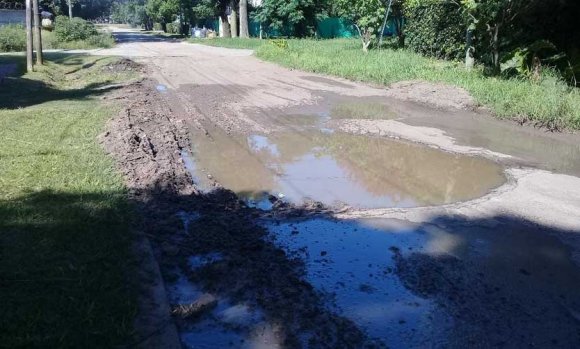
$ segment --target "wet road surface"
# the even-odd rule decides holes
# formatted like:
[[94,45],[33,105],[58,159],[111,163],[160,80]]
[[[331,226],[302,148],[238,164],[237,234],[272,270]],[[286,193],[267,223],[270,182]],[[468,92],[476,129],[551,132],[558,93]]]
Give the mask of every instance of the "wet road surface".
[[[555,135],[494,120],[488,116],[461,110],[436,110],[420,104],[388,98],[381,88],[281,68],[255,59],[248,50],[229,50],[155,39],[138,34],[118,32],[119,46],[98,53],[128,56],[147,65],[159,93],[190,134],[191,148],[182,150],[181,156],[196,185],[210,192],[217,185],[232,190],[249,205],[271,211],[271,196],[294,205],[309,200],[353,209],[341,215],[308,219],[285,219],[267,213],[258,222],[270,233],[263,240],[304,263],[306,281],[324,298],[326,311],[349,320],[377,346],[420,348],[560,347],[573,348],[580,346],[580,178],[580,149],[577,135]],[[203,318],[180,325],[180,337],[185,346],[195,348],[233,347],[248,348],[284,348],[283,325],[276,322],[275,309],[261,309],[254,304],[220,295],[216,308]],[[221,270],[225,264],[240,273],[227,246],[217,245],[201,254],[191,254],[167,279],[167,288],[172,304],[189,304],[207,291],[188,276],[200,270]],[[208,217],[192,212],[184,234],[204,233]],[[319,347],[297,325],[298,338],[293,345]],[[253,248],[247,258],[264,253]]]

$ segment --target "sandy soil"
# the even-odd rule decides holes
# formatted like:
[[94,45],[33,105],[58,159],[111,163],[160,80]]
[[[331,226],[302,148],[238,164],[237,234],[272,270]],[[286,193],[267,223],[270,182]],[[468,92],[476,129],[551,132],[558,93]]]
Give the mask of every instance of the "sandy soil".
[[[243,347],[328,347],[383,347],[385,342],[370,336],[348,316],[329,310],[326,297],[303,278],[308,268],[304,261],[281,248],[272,241],[259,219],[265,217],[270,222],[315,215],[348,220],[371,218],[395,219],[410,227],[425,223],[441,229],[454,225],[448,221],[459,221],[464,232],[501,227],[542,227],[539,233],[556,237],[566,244],[570,257],[580,266],[580,178],[533,168],[513,159],[518,156],[467,143],[460,144],[444,130],[429,126],[411,125],[399,120],[333,120],[328,125],[348,133],[400,138],[454,153],[485,157],[506,166],[507,183],[478,199],[434,207],[335,210],[315,203],[297,207],[273,198],[273,211],[268,213],[249,207],[232,192],[210,177],[216,191],[202,194],[183,161],[182,151],[190,151],[191,137],[212,137],[212,128],[218,128],[228,135],[288,131],[289,126],[272,118],[275,113],[286,113],[293,108],[315,109],[332,98],[401,98],[427,103],[437,101],[436,108],[469,109],[474,105],[458,91],[422,84],[400,84],[391,90],[286,69],[256,60],[248,50],[231,50],[162,40],[129,32],[117,33],[124,43],[110,50],[100,50],[94,54],[126,56],[144,65],[148,79],[125,89],[116,97],[126,102],[126,110],[111,121],[101,141],[116,159],[143,214],[142,232],[151,239],[168,289],[183,277],[193,282],[205,295],[195,298],[187,309],[203,309],[175,319],[183,339],[201,329],[227,326],[219,316],[206,315],[214,309],[197,302],[210,296],[220,304],[237,303],[259,311],[258,320],[236,325],[236,331],[253,334]],[[462,316],[461,304],[450,298],[456,292],[469,295],[461,299],[476,310],[486,308],[478,300],[478,291],[469,289],[487,282],[485,278],[467,277],[478,268],[477,264],[452,258],[426,259],[423,255],[404,255],[392,249],[398,277],[409,290],[450,309],[460,333],[474,332],[473,338],[459,337],[449,347],[466,347],[485,337],[486,332],[499,331],[498,341],[489,345],[518,346],[501,338],[508,336],[511,328],[476,322],[473,315]],[[567,323],[554,339],[544,332],[535,332],[534,321],[529,321],[517,330],[525,340],[568,346],[578,339],[578,322],[575,299],[552,318]],[[517,298],[524,286],[510,285],[509,297],[515,298],[512,310],[535,306],[534,302]],[[218,253],[211,263],[191,268],[192,257]],[[500,323],[512,321],[499,304],[486,315],[501,314]],[[416,113],[416,105],[393,101],[402,113]],[[416,280],[431,277],[427,285]],[[434,224],[441,217],[446,217],[446,223]],[[510,225],[500,217],[511,217]],[[462,97],[455,100],[450,95]]]

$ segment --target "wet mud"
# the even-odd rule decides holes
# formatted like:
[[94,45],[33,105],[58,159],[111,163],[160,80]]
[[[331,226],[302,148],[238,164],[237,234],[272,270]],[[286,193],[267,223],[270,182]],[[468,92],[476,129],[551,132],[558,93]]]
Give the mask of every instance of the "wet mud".
[[[572,249],[553,236],[577,235],[580,231],[563,230],[488,210],[478,216],[455,209],[454,202],[470,202],[491,192],[488,205],[494,205],[493,193],[506,182],[505,166],[549,165],[565,173],[575,172],[573,146],[569,156],[543,165],[541,152],[522,142],[509,149],[483,131],[478,139],[475,129],[464,130],[462,124],[449,122],[446,130],[461,143],[519,155],[518,161],[445,151],[432,144],[418,144],[394,137],[377,137],[340,131],[341,122],[356,120],[436,124],[441,111],[415,116],[424,106],[373,96],[342,96],[337,93],[302,91],[305,103],[297,103],[278,91],[257,91],[233,81],[219,85],[220,71],[215,77],[199,73],[212,84],[180,85],[181,78],[160,74],[158,81],[146,80],[122,89],[114,98],[124,100],[127,108],[110,122],[101,140],[125,177],[131,198],[141,217],[136,229],[150,240],[164,280],[172,323],[176,324],[184,348],[370,348],[553,347],[574,348],[580,341],[579,269],[572,259]],[[337,213],[384,207],[405,213],[417,206],[447,205],[416,221],[389,219],[335,219]],[[304,84],[328,85],[332,89],[352,89],[349,82],[307,75]],[[296,82],[274,81],[277,85],[294,94]],[[135,342],[141,343],[155,332],[137,330]],[[149,325],[159,330],[164,324]]]

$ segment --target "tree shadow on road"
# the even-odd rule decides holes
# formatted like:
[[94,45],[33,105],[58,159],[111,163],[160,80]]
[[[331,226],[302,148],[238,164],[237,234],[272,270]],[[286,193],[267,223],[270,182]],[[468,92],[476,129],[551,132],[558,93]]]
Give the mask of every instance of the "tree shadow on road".
[[[166,281],[173,282],[177,271],[202,290],[237,304],[246,304],[261,310],[267,323],[274,327],[283,347],[342,348],[383,347],[380,342],[369,337],[352,319],[350,313],[337,313],[326,293],[314,287],[306,277],[308,267],[304,260],[279,246],[259,221],[265,212],[247,206],[232,192],[222,189],[203,194],[183,195],[170,186],[159,183],[134,193],[129,205],[123,193],[88,193],[76,194],[49,191],[33,192],[17,199],[0,201],[0,238],[2,243],[1,294],[5,305],[0,320],[3,340],[10,338],[18,343],[66,344],[76,346],[111,343],[119,339],[111,335],[118,324],[131,325],[131,300],[127,298],[127,232],[127,213],[135,206],[141,217],[135,226],[151,240]],[[407,252],[403,245],[384,245],[384,253],[393,257],[396,271],[386,277],[397,278],[413,293],[436,303],[439,308],[453,318],[452,335],[445,347],[464,347],[477,344],[496,346],[516,346],[520,343],[536,343],[543,347],[558,345],[565,347],[580,341],[580,323],[575,316],[580,310],[579,288],[580,270],[571,260],[571,251],[554,236],[580,232],[562,231],[509,216],[500,216],[478,219],[441,215],[415,226],[416,233],[426,236],[426,248]],[[196,323],[216,316],[210,312],[194,318],[175,318],[182,331],[194,327]],[[191,266],[190,258],[217,253],[222,257],[201,266]],[[353,232],[367,227],[365,220],[348,220]],[[296,208],[301,213],[294,215],[287,209],[277,220],[309,214],[302,208]],[[246,335],[253,330],[252,325],[235,329]],[[90,328],[110,328],[110,332],[92,332]],[[434,253],[427,246],[448,246]],[[184,225],[183,212],[193,217]],[[315,219],[331,219],[328,215],[318,214]],[[135,336],[130,342],[138,343],[144,338]],[[397,234],[384,228],[381,234]],[[385,296],[385,302],[393,301]]]

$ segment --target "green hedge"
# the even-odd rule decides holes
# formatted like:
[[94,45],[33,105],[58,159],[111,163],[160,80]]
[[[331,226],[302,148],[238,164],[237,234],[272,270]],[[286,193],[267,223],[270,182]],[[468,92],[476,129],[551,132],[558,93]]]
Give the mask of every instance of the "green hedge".
[[467,22],[464,14],[458,5],[451,3],[439,3],[434,2],[424,5],[409,6],[405,9],[406,23],[406,43],[410,49],[421,54],[438,58],[449,59],[463,59],[465,55],[465,42],[467,26]]
[[23,25],[8,25],[0,27],[0,52],[4,52],[21,51],[25,50],[26,46],[26,34]]
[[97,36],[98,34],[97,30],[94,24],[91,23],[80,18],[74,18],[70,19],[65,16],[57,16],[55,23],[55,33],[58,40],[65,42],[77,41],[81,40],[85,40],[93,36]]

